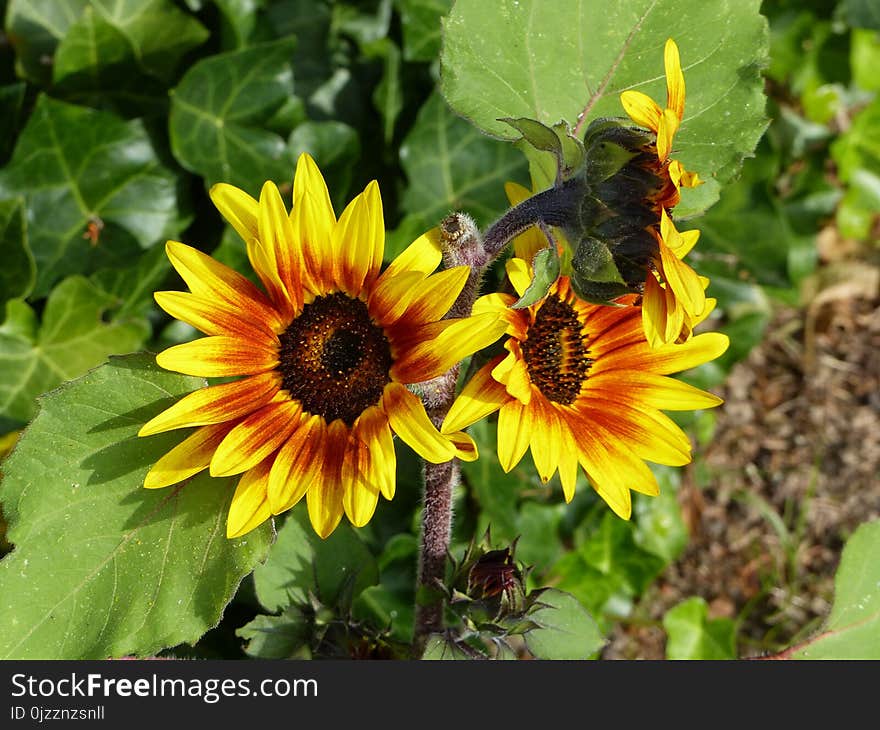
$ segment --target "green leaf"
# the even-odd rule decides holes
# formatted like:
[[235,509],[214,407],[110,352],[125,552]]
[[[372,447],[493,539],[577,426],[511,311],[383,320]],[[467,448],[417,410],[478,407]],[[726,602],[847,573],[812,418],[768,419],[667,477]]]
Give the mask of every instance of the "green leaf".
[[545,297],[559,276],[561,264],[559,255],[555,245],[540,250],[535,254],[532,264],[534,271],[532,280],[524,293],[510,308],[517,309],[530,307]]
[[846,183],[850,183],[857,170],[864,169],[880,176],[880,114],[880,99],[876,99],[855,116],[850,127],[835,139],[830,148],[832,158],[837,164],[840,177]]
[[134,263],[127,267],[102,270],[93,275],[90,280],[101,291],[115,299],[114,321],[132,317],[146,317],[155,312],[154,291],[160,288],[172,268],[163,246],[156,246],[143,253]]
[[671,35],[679,45],[688,93],[684,121],[675,140],[675,157],[706,180],[706,184],[686,192],[677,214],[686,217],[703,211],[718,199],[720,187],[736,175],[743,158],[751,154],[766,125],[761,69],[768,61],[767,21],[759,14],[760,0],[724,0],[696,5],[688,0],[590,0],[574,5],[566,0],[520,0],[494,4],[473,0],[457,0],[444,25],[444,44],[441,56],[443,94],[453,108],[489,134],[511,139],[511,129],[498,120],[502,117],[528,117],[551,125],[563,119],[582,131],[592,118],[625,115],[618,96],[623,90],[638,89],[662,104],[666,101],[662,46]]
[[428,639],[422,657],[423,660],[468,660],[473,658],[452,640],[437,634],[432,634]]
[[36,397],[63,382],[81,375],[91,368],[101,363],[111,354],[123,354],[139,349],[150,334],[149,324],[143,319],[107,318],[108,313],[120,304],[117,297],[102,291],[86,279],[76,275],[61,282],[49,295],[39,326],[33,309],[21,300],[11,300],[7,303],[6,318],[0,330],[0,416],[22,422],[30,421],[36,408]]
[[257,197],[264,180],[289,181],[292,177],[295,162],[281,135],[265,128],[269,121],[293,93],[293,73],[290,63],[295,43],[290,37],[277,41],[254,45],[244,49],[213,55],[198,62],[189,70],[173,92],[169,123],[172,152],[184,168],[204,177],[207,186],[223,181],[241,188]]
[[691,659],[706,660],[736,659],[736,648],[735,625],[730,619],[708,619],[708,608],[704,599],[695,596],[680,603],[664,615],[663,624],[668,636],[666,650],[666,659],[677,660]]
[[580,602],[572,595],[556,589],[546,589],[541,592],[536,605],[536,610],[529,611],[528,618],[539,626],[524,633],[524,640],[530,652],[539,659],[581,660],[588,659],[602,648],[606,641],[596,622]]
[[26,297],[33,286],[35,278],[35,266],[33,256],[29,248],[22,199],[0,201],[0,260],[4,261],[0,273],[0,303],[15,297]]
[[416,121],[401,146],[400,159],[409,183],[401,199],[404,211],[417,219],[424,230],[432,227],[453,210],[470,213],[482,228],[508,207],[503,184],[511,180],[523,183],[526,169],[524,158],[513,147],[490,139],[451,112],[439,94],[434,93],[420,109]]
[[876,559],[880,549],[880,521],[875,520],[861,524],[845,544],[835,579],[835,594],[833,606],[822,631],[805,644],[795,647],[790,656],[797,659],[880,659],[880,566]]
[[[179,201],[176,176],[161,164],[141,120],[126,122],[111,114],[79,107],[40,96],[7,167],[0,171],[0,199],[24,195],[27,209],[29,244],[36,262],[37,278],[32,296],[45,296],[55,281],[70,274],[85,273],[129,261],[132,255],[170,235],[179,222]],[[89,237],[89,228],[93,227],[97,235]]]
[[307,649],[310,639],[310,625],[298,606],[288,606],[280,616],[259,615],[250,622],[236,631],[236,635],[244,639],[248,642],[244,649],[246,655],[260,659],[309,658]]
[[382,78],[375,88],[372,98],[374,106],[379,113],[383,121],[383,135],[385,143],[389,144],[394,136],[395,122],[403,107],[403,92],[401,78],[401,53],[396,44],[386,38],[382,38],[364,49],[368,58],[373,57],[381,58],[383,62]]
[[146,656],[184,642],[193,643],[218,621],[242,579],[266,553],[273,532],[269,522],[236,541],[225,539],[225,522],[234,489],[234,480],[210,478],[205,472],[180,486],[157,490],[142,489],[147,468],[181,439],[178,433],[139,439],[136,434],[141,425],[178,397],[198,387],[203,381],[158,370],[149,354],[117,359],[43,398],[40,411],[5,464],[0,496],[15,550],[0,562],[0,658],[93,659],[131,655]]
[[395,0],[400,14],[403,36],[403,52],[405,61],[432,61],[438,56],[441,46],[441,19],[449,12],[454,0]]
[[634,538],[638,545],[662,559],[667,564],[672,563],[681,555],[687,546],[689,539],[688,531],[683,519],[677,495],[680,478],[679,472],[671,468],[655,466],[653,469],[660,485],[660,494],[654,497],[636,495],[633,501],[635,530]]
[[68,30],[82,14],[89,0],[67,0],[63,3],[56,0],[9,0],[6,16],[5,30],[16,52],[16,69],[19,76],[43,86],[48,85],[51,79],[52,69],[51,59],[59,42],[66,34]]
[[77,98],[85,98],[95,105],[105,106],[110,99],[118,108],[132,114],[147,111],[162,111],[167,99],[165,86],[173,81],[182,56],[207,40],[209,33],[196,19],[178,8],[169,0],[90,0],[90,4],[62,38],[56,52],[53,68],[53,81],[57,90]]
[[254,578],[257,597],[266,610],[276,612],[290,605],[308,605],[310,594],[314,594],[324,605],[331,606],[340,601],[347,602],[367,587],[378,582],[378,570],[375,559],[350,525],[342,523],[325,541],[317,536],[310,524],[303,504],[291,511],[278,532],[278,537],[266,562],[255,569]]

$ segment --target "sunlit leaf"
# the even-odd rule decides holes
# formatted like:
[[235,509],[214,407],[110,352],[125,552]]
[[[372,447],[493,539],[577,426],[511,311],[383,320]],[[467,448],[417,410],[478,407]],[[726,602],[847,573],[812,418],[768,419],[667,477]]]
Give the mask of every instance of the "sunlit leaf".
[[759,14],[760,0],[725,0],[697,5],[689,0],[592,0],[574,5],[566,0],[508,0],[498,3],[458,0],[444,23],[444,44],[441,57],[443,94],[454,109],[493,136],[512,138],[511,129],[497,120],[503,117],[528,117],[551,125],[563,119],[583,131],[585,124],[596,117],[625,115],[618,96],[623,90],[638,89],[664,105],[666,94],[663,72],[663,45],[672,36],[679,45],[687,87],[685,117],[675,141],[675,156],[689,169],[698,171],[707,183],[687,193],[677,211],[683,216],[700,212],[717,200],[721,185],[734,177],[743,158],[751,154],[766,125],[761,70],[767,61],[767,21]]
[[538,626],[526,632],[524,638],[529,651],[538,659],[580,660],[587,659],[600,650],[606,641],[597,624],[580,602],[572,595],[556,589],[549,589],[542,591],[536,604],[537,608],[528,613],[528,618]]
[[703,598],[693,597],[678,604],[664,615],[663,624],[668,636],[666,650],[667,659],[718,660],[736,658],[735,624],[729,619],[708,619],[708,606]]
[[138,439],[137,429],[177,397],[201,385],[199,380],[158,370],[151,355],[119,358],[45,397],[38,414],[5,464],[0,496],[15,550],[0,562],[0,658],[85,659],[154,654],[167,647],[196,640],[217,623],[243,577],[265,556],[273,532],[269,522],[236,541],[225,538],[226,515],[234,490],[234,480],[201,475],[177,487],[150,491],[141,487],[147,468],[181,439],[174,433]]

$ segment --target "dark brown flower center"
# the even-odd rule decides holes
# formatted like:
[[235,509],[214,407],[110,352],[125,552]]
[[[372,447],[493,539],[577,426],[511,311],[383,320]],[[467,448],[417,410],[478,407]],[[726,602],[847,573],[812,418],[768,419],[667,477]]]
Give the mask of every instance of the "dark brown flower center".
[[554,296],[548,296],[537,312],[535,322],[530,326],[527,339],[521,343],[521,347],[531,380],[549,400],[566,405],[573,403],[579,393],[593,361],[588,355],[587,339],[581,332],[581,324],[574,309],[567,303]]
[[390,346],[383,330],[372,322],[365,304],[342,293],[336,293],[320,297],[305,305],[302,312],[280,337],[280,362],[278,368],[282,375],[282,386],[292,398],[301,402],[304,411],[321,416],[328,423],[341,418],[349,427],[363,411],[378,403],[384,388],[390,381],[389,371],[393,363]]

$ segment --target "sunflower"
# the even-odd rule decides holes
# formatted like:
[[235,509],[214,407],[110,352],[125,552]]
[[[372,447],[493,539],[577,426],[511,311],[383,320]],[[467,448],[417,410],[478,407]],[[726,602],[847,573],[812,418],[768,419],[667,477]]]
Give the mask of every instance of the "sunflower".
[[273,182],[265,183],[258,201],[233,186],[218,183],[209,191],[214,204],[245,241],[249,259],[264,289],[205,254],[180,242],[168,241],[166,251],[190,292],[157,292],[154,299],[167,313],[208,335],[157,354],[157,363],[167,370],[226,381],[190,393],[140,428],[140,437],[191,426],[196,429],[151,468],[143,486],[154,489],[178,483],[207,468],[212,476],[241,475],[227,517],[227,537],[237,537],[290,508],[305,496],[311,523],[321,538],[330,535],[345,514],[354,526],[364,526],[375,512],[379,494],[390,500],[395,493],[395,434],[429,462],[476,459],[475,443],[465,433],[440,434],[429,419],[421,400],[405,386],[439,376],[460,360],[496,340],[506,327],[494,312],[461,319],[443,319],[468,277],[467,266],[434,272],[442,259],[437,230],[421,236],[382,271],[385,232],[379,186],[373,181],[336,218],[323,177],[311,157],[300,156],[294,177],[292,210],[289,214]]
[[699,230],[678,233],[667,212],[680,203],[680,187],[695,187],[702,182],[696,173],[687,171],[680,162],[669,158],[674,137],[682,122],[685,103],[685,85],[678,48],[671,38],[665,44],[664,59],[667,93],[666,107],[662,108],[646,94],[632,90],[624,91],[620,98],[625,111],[635,123],[652,131],[656,136],[655,174],[663,181],[655,200],[658,221],[650,229],[658,244],[645,280],[643,310],[643,324],[647,340],[655,347],[689,338],[695,326],[711,312],[714,301],[706,298],[703,292],[709,280],[699,277],[693,269],[682,260],[699,238]]
[[[537,472],[544,483],[558,470],[566,502],[573,499],[579,464],[595,489],[617,515],[628,519],[631,513],[631,490],[651,495],[659,494],[658,482],[644,460],[678,467],[691,461],[691,441],[661,410],[689,410],[717,406],[722,400],[667,375],[713,360],[726,350],[729,338],[719,333],[700,334],[683,343],[652,348],[645,337],[637,307],[587,304],[573,293],[568,277],[561,276],[542,301],[530,307],[516,310],[508,308],[515,298],[505,294],[488,294],[477,301],[474,312],[497,312],[507,320],[506,354],[498,355],[477,372],[456,399],[440,430],[450,435],[492,413],[498,411],[498,458],[504,471],[512,470],[530,447]],[[532,275],[527,263],[514,257],[507,262],[507,274],[520,295],[529,284]],[[632,304],[634,294],[622,299],[620,304]]]

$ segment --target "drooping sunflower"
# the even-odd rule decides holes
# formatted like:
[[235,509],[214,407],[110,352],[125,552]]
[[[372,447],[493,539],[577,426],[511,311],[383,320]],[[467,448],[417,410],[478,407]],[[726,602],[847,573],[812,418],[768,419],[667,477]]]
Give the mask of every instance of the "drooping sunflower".
[[656,154],[655,173],[663,182],[656,199],[657,220],[651,231],[657,241],[657,249],[646,277],[642,312],[645,334],[653,347],[689,338],[694,327],[710,313],[715,300],[707,300],[703,291],[709,282],[701,277],[682,259],[697,241],[700,232],[695,230],[678,233],[668,213],[680,200],[681,187],[695,187],[702,182],[697,173],[686,171],[680,161],[670,159],[674,139],[683,119],[685,103],[685,84],[678,47],[671,38],[665,44],[664,59],[667,94],[666,108],[662,108],[646,94],[633,90],[623,91],[620,98],[625,111],[635,123],[656,134]]
[[[529,448],[539,476],[545,483],[558,470],[566,502],[573,498],[579,466],[583,468],[591,484],[616,514],[628,520],[631,513],[631,490],[651,495],[659,494],[657,481],[645,461],[679,467],[691,461],[691,441],[662,410],[691,410],[717,406],[721,399],[668,376],[714,359],[726,350],[729,338],[719,333],[700,334],[683,343],[652,348],[645,337],[637,307],[596,305],[582,301],[572,292],[568,277],[561,276],[543,300],[528,308],[509,309],[515,298],[505,294],[489,294],[476,301],[474,312],[497,312],[507,320],[506,355],[498,355],[477,372],[456,399],[440,430],[451,434],[496,411],[498,415],[498,458],[503,469],[510,472]],[[507,262],[507,274],[520,295],[528,287],[532,274],[527,263],[514,257]],[[636,297],[631,295],[620,302],[629,305]]]
[[355,526],[365,525],[375,512],[379,494],[391,500],[395,490],[394,433],[430,462],[477,458],[474,442],[464,433],[440,434],[428,418],[421,400],[405,386],[439,376],[461,359],[498,339],[506,325],[490,312],[468,318],[443,319],[468,277],[466,266],[435,272],[442,258],[436,230],[419,237],[382,272],[385,230],[379,186],[373,181],[336,218],[323,176],[310,156],[301,155],[295,172],[292,209],[288,214],[277,187],[267,181],[258,201],[233,186],[218,183],[209,191],[214,204],[245,241],[249,259],[265,290],[197,249],[169,240],[167,255],[191,291],[156,292],[155,300],[166,312],[208,336],[168,348],[156,357],[160,367],[190,375],[234,379],[194,391],[148,422],[139,431],[141,437],[190,426],[196,429],[151,468],[143,486],[156,489],[180,482],[207,468],[212,476],[240,475],[227,518],[227,537],[239,537],[306,498],[311,524],[322,538],[332,533],[344,513]]

